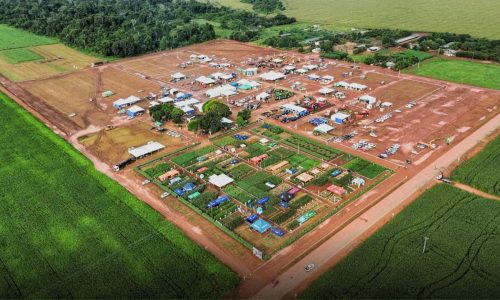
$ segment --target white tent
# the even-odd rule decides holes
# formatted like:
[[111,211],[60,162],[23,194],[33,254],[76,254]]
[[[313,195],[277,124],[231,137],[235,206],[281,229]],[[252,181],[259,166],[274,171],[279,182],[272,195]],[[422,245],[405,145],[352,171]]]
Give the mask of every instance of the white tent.
[[260,78],[267,81],[274,81],[279,80],[285,78],[285,75],[282,73],[274,71],[269,71],[271,72],[264,73],[260,75]]
[[319,93],[325,95],[333,93],[336,90],[334,90],[330,88],[325,87],[321,89],[320,88]]
[[259,100],[260,101],[269,99],[271,95],[270,94],[266,92],[263,92],[261,93],[256,96],[256,100]]
[[209,177],[209,182],[214,185],[220,188],[221,188],[235,181],[230,177],[225,174],[215,175],[215,174]]
[[334,129],[335,128],[327,124],[320,124],[314,128],[314,132],[315,131],[325,134]]
[[186,75],[183,74],[179,72],[173,74],[172,73],[171,78],[178,81],[179,80],[181,80],[186,79]]
[[375,97],[368,95],[363,95],[359,97],[358,100],[364,102],[368,104],[373,104],[377,101],[376,97]]
[[206,77],[207,76],[201,76],[197,78],[196,77],[196,81],[202,84],[207,85],[214,84],[217,82],[214,79]]
[[152,153],[160,150],[166,147],[160,143],[156,142],[149,142],[149,143],[143,146],[135,148],[131,148],[127,151],[132,155],[137,158],[139,158]]

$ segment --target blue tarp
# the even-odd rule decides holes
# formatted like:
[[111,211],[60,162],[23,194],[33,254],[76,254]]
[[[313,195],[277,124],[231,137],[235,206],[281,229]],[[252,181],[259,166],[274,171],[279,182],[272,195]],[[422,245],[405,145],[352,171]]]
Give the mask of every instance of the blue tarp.
[[256,202],[260,205],[263,205],[264,204],[271,199],[268,197],[264,197],[260,199]]
[[196,186],[194,183],[188,182],[190,183],[186,183],[183,188],[184,191],[189,191],[193,190]]
[[285,233],[282,229],[278,228],[274,227],[276,228],[272,228],[271,231],[276,235],[281,237],[285,235]]
[[234,138],[238,140],[243,141],[249,138],[249,136],[245,135],[236,134],[235,133]]
[[180,196],[182,196],[186,193],[180,188],[178,188],[174,190],[175,193]]
[[259,215],[257,214],[253,214],[251,215],[247,218],[247,222],[252,223],[259,219]]
[[341,170],[337,169],[335,170],[331,173],[331,176],[335,177],[341,174],[342,172]]
[[317,126],[322,124],[326,124],[327,122],[327,120],[323,118],[313,118],[309,120],[309,123],[314,125]]
[[212,208],[217,206],[229,200],[228,196],[226,195],[224,195],[212,201],[207,204],[207,208]]

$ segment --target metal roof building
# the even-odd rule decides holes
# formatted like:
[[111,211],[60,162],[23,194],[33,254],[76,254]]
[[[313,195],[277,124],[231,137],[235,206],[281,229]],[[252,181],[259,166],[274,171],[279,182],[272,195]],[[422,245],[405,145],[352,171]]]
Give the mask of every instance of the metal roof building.
[[162,144],[157,142],[151,141],[153,142],[148,142],[148,144],[136,148],[132,148],[128,149],[128,152],[136,158],[140,158],[153,153],[160,150],[164,149],[166,147]]

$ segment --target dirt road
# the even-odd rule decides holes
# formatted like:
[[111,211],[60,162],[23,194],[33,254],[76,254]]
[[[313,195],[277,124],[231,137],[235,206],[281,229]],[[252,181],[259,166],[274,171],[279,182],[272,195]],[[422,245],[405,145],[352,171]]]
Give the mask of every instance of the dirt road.
[[[398,211],[408,197],[428,187],[429,183],[435,183],[434,178],[440,169],[446,168],[464,155],[479,142],[493,132],[500,125],[500,115],[497,116],[456,145],[434,162],[382,200],[377,204],[343,229],[280,275],[276,280],[280,282],[276,285],[268,284],[253,297],[261,299],[293,297],[308,284],[318,277],[338,260],[340,255],[346,255],[346,249],[352,249],[355,245],[359,245],[375,227],[379,228],[390,218],[392,214]],[[310,272],[305,272],[304,267],[310,263],[315,263],[316,269]]]
[[481,197],[494,200],[500,201],[500,197],[481,191],[472,187],[468,185],[456,182],[454,184],[455,188],[456,187],[463,190]]

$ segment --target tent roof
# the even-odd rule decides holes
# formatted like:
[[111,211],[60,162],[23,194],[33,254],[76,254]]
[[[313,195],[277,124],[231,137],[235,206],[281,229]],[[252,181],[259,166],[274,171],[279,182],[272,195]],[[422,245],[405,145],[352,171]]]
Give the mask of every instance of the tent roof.
[[251,228],[262,234],[263,233],[270,229],[272,227],[270,223],[262,219],[258,219],[258,220],[251,224]]

